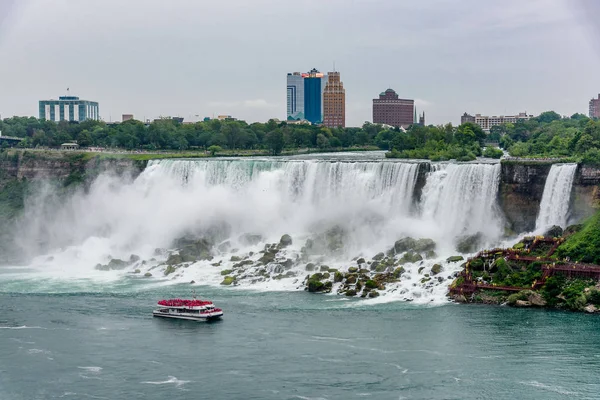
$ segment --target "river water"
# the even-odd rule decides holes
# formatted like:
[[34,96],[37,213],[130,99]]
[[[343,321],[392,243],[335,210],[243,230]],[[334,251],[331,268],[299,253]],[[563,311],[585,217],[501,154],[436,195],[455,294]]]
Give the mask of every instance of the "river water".
[[[30,199],[15,236],[15,243],[32,257],[26,266],[0,266],[0,400],[45,399],[428,399],[600,399],[600,318],[581,314],[484,306],[460,306],[446,301],[447,286],[461,265],[445,262],[460,235],[480,233],[490,245],[499,243],[502,221],[496,207],[500,164],[481,162],[463,164],[443,163],[431,165],[419,197],[415,199],[417,163],[381,160],[382,153],[233,160],[155,161],[134,181],[106,175],[65,201],[55,197],[52,187]],[[407,236],[434,238],[438,254],[431,259],[403,265],[407,271],[378,298],[369,300],[303,292],[305,264],[297,261],[291,268],[292,278],[245,279],[240,273],[238,287],[221,287],[223,269],[231,267],[235,256],[260,257],[259,251],[288,232],[295,242],[283,251],[294,260],[308,239],[330,228],[343,233],[343,248],[330,253],[312,255],[311,261],[347,270],[359,256],[369,258],[390,248],[397,239]],[[192,288],[225,310],[224,321],[210,324],[156,319],[150,314],[157,299],[190,296]],[[215,236],[221,243],[211,260],[185,264],[171,275],[163,274],[166,252],[157,257],[155,248],[168,247],[175,238],[187,233]],[[95,267],[116,257],[128,261],[133,253],[140,256],[121,271],[102,271]],[[431,282],[421,279],[435,261],[442,264],[444,273]],[[247,233],[260,234],[260,243],[245,248],[238,238]],[[559,174],[552,184],[568,194],[571,184]],[[562,218],[566,221],[569,196],[563,197]]]
[[573,313],[515,309],[506,307],[446,305],[431,307],[403,302],[372,304],[331,295],[316,295],[303,292],[257,292],[201,287],[197,291],[224,309],[226,317],[220,322],[210,324],[158,319],[151,316],[152,306],[157,299],[168,297],[187,297],[190,286],[184,285],[150,287],[132,279],[113,286],[104,286],[95,292],[82,292],[56,287],[49,293],[27,293],[28,281],[20,280],[22,290],[0,293],[0,399],[199,399],[523,399],[599,399],[600,343],[600,318]]

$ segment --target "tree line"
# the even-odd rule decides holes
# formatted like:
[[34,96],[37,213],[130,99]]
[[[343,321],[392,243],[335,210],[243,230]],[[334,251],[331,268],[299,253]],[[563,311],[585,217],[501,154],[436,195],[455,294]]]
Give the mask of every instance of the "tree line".
[[0,130],[4,135],[24,138],[18,146],[28,148],[43,147],[56,148],[66,142],[76,142],[82,147],[120,148],[130,150],[207,150],[213,152],[223,148],[230,150],[261,150],[276,155],[287,149],[316,148],[322,150],[374,146],[387,151],[386,157],[397,158],[429,159],[434,161],[451,160],[468,161],[480,156],[500,158],[502,151],[485,143],[496,142],[513,157],[573,157],[583,162],[600,164],[600,122],[579,113],[565,118],[551,110],[531,119],[495,126],[487,133],[474,123],[423,126],[415,124],[404,130],[365,122],[362,127],[352,127],[331,129],[323,126],[289,124],[284,121],[271,120],[265,123],[249,123],[235,120],[209,120],[189,124],[170,119],[160,119],[148,124],[135,120],[112,124],[93,120],[78,122],[61,121],[57,123],[32,117],[12,117],[0,121]]

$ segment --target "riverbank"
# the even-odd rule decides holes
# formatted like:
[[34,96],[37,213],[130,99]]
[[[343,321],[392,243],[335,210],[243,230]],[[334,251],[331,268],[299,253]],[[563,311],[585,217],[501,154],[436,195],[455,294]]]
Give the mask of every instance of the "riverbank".
[[559,226],[554,226],[544,235],[524,238],[510,248],[499,248],[482,251],[470,258],[462,265],[463,269],[450,286],[449,295],[453,300],[462,303],[506,304],[517,307],[538,307],[562,309],[592,313],[600,312],[600,242],[600,212],[583,224],[569,226],[563,231]]

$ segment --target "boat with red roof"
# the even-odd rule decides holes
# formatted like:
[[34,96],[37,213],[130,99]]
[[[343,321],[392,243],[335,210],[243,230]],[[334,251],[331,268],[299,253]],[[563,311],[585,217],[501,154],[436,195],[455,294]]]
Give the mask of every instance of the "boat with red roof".
[[220,319],[223,315],[222,309],[216,308],[211,301],[197,300],[195,295],[192,299],[167,299],[158,301],[158,308],[153,311],[153,316],[156,317],[170,318],[200,321],[210,321]]

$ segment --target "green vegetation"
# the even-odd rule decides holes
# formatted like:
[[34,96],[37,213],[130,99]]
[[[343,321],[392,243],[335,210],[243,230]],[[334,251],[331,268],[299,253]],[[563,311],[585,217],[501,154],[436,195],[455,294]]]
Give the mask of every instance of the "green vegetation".
[[471,123],[465,123],[455,128],[450,124],[443,126],[429,126],[413,125],[405,132],[398,130],[381,132],[376,139],[377,144],[382,148],[386,148],[381,144],[389,146],[390,150],[385,156],[389,158],[403,158],[426,159],[434,161],[441,161],[455,159],[459,161],[470,161],[483,154],[481,148],[485,139],[486,135],[478,125]]
[[575,114],[568,118],[564,118],[552,111],[541,113],[538,117],[525,121],[520,121],[514,124],[508,123],[492,127],[488,139],[499,141],[501,147],[508,150],[510,155],[516,157],[547,158],[563,158],[565,162],[582,162],[586,164],[600,164],[600,121],[592,120],[581,114]]
[[365,123],[362,128],[345,128],[331,129],[319,126],[290,124],[273,120],[266,123],[256,123],[248,124],[244,121],[226,120],[212,120],[193,123],[181,123],[172,119],[160,119],[148,124],[133,120],[111,124],[100,121],[69,122],[63,121],[56,123],[31,117],[13,117],[0,121],[0,129],[4,135],[25,138],[18,146],[24,148],[57,148],[62,144],[68,142],[77,142],[82,148],[95,147],[118,149],[152,151],[188,151],[197,157],[194,151],[206,151],[213,155],[262,155],[266,154],[279,155],[287,150],[312,149],[316,151],[350,149],[377,149],[376,145],[383,149],[388,149],[388,143],[383,139],[388,131],[379,125]]
[[578,261],[588,263],[600,264],[600,213],[597,213],[584,223],[582,229],[569,237],[562,245],[558,247],[557,252],[558,257],[563,258],[568,258],[573,261]]

